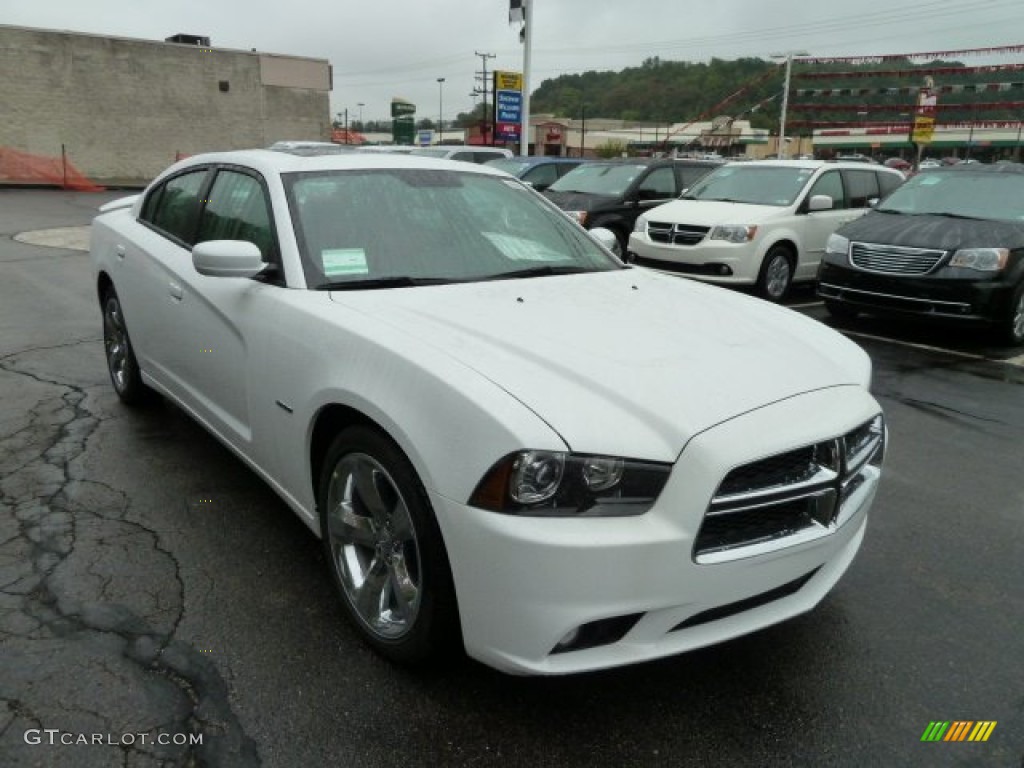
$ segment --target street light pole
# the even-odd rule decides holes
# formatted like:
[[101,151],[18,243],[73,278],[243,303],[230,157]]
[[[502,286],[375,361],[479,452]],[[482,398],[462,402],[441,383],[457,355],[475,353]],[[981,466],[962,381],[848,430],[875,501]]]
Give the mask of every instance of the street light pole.
[[524,0],[523,55],[522,92],[522,107],[520,145],[520,154],[524,156],[529,155],[530,134],[531,130],[530,123],[530,98],[532,55],[533,21],[533,0]]
[[359,109],[359,117],[360,131],[365,132],[365,127],[363,123],[363,113],[362,109],[365,105],[365,103],[359,102],[357,105]]
[[443,85],[445,81],[445,77],[438,77],[437,81],[439,85],[439,111],[438,134],[438,144],[441,144],[443,140]]

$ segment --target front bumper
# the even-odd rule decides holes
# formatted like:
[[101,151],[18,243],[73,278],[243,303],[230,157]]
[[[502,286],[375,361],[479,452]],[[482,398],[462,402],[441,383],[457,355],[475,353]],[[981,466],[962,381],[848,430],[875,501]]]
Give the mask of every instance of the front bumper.
[[756,283],[760,267],[759,248],[757,241],[742,243],[733,243],[705,238],[695,245],[672,245],[653,242],[645,233],[635,232],[630,235],[628,250],[633,255],[632,262],[640,266],[681,274],[691,278],[723,285],[751,285]]
[[1014,286],[1012,282],[996,279],[958,279],[929,276],[919,277],[901,277],[881,275],[862,271],[840,264],[823,262],[818,273],[818,293],[822,298],[865,311],[940,318],[972,324],[985,325],[1001,322],[1010,314]]
[[[656,506],[644,516],[624,518],[544,519],[494,514],[431,493],[453,570],[466,650],[471,656],[507,672],[522,674],[564,674],[611,667],[677,654],[752,632],[810,610],[823,598],[849,566],[863,539],[867,514],[878,486],[876,471],[849,497],[835,528],[812,535],[743,548],[713,562],[698,563],[693,550],[709,504],[723,478],[735,467],[846,433],[879,413],[877,403],[860,387],[845,386],[804,394],[735,418],[693,438],[682,453]],[[621,630],[611,641],[567,652],[555,651],[561,639],[582,627],[621,620]]]

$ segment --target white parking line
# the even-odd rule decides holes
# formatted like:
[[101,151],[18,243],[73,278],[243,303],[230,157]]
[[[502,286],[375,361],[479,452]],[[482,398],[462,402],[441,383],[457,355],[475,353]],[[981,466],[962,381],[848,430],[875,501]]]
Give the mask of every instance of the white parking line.
[[845,335],[877,341],[894,345],[907,347],[949,355],[966,359],[978,361],[1001,363],[1024,368],[1024,355],[1006,359],[995,358],[928,345],[910,342],[869,334],[841,329],[835,329],[840,331]]

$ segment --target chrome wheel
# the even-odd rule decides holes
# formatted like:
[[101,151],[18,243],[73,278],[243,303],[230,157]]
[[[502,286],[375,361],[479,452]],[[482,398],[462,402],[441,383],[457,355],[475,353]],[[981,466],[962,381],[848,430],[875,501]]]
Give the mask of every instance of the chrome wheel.
[[779,300],[784,296],[791,280],[791,267],[788,259],[783,253],[775,253],[767,265],[765,272],[764,286],[767,297],[773,300]]
[[1024,341],[1024,291],[1018,298],[1013,314],[1011,325],[1011,329],[1012,339],[1018,343]]
[[380,462],[366,453],[349,453],[340,459],[330,475],[326,504],[327,533],[332,564],[346,597],[355,613],[370,632],[382,640],[400,639],[412,630],[420,610],[422,579],[420,550],[408,505],[391,476]]
[[130,373],[129,366],[130,343],[117,296],[110,295],[104,305],[103,321],[105,354],[113,385],[118,393],[124,393],[128,386]]

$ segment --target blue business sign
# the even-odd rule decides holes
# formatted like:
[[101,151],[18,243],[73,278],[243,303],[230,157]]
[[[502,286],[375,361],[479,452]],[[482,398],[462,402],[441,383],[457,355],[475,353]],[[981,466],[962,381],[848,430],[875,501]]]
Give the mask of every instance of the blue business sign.
[[521,126],[523,115],[522,74],[516,72],[494,71],[494,84],[495,102],[494,107],[495,139],[506,143],[519,141],[521,133]]
[[497,122],[514,123],[520,123],[522,118],[522,93],[518,91],[497,91],[496,96],[497,104],[496,108],[497,112]]

